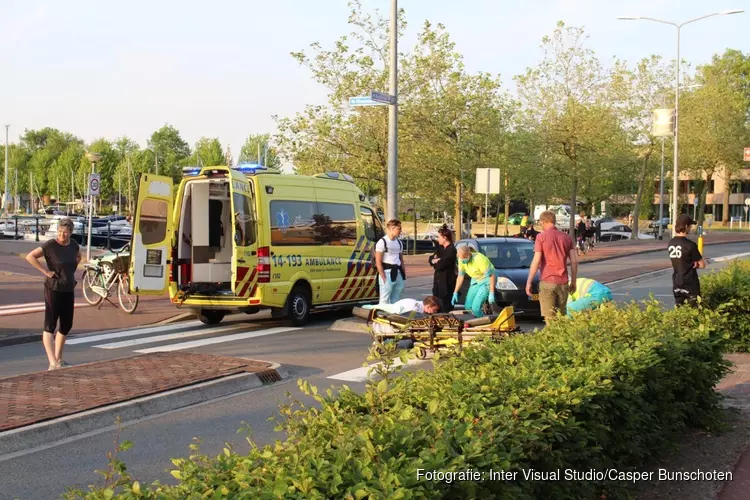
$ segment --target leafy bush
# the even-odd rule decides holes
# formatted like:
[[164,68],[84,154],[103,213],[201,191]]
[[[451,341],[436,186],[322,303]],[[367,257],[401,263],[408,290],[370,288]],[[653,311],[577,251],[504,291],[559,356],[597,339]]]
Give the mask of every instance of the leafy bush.
[[732,351],[746,352],[750,351],[750,262],[737,260],[723,270],[703,276],[701,280],[702,299],[706,307],[714,309],[721,305],[727,313],[727,325],[726,332],[728,349]]
[[[562,319],[537,332],[465,349],[461,355],[443,360],[431,370],[369,382],[363,395],[344,388],[339,394],[319,395],[317,389],[300,381],[301,390],[316,397],[320,407],[308,408],[297,402],[281,408],[287,440],[263,447],[253,446],[250,454],[238,455],[229,446],[216,458],[200,455],[198,449],[190,458],[174,460],[177,486],[152,485],[147,488],[132,480],[121,466],[122,479],[104,489],[91,489],[88,498],[109,498],[115,493],[124,498],[353,498],[507,498],[511,499],[620,497],[628,493],[626,482],[592,481],[526,481],[523,470],[540,472],[615,468],[624,471],[669,448],[687,426],[712,426],[718,421],[720,396],[713,389],[729,368],[722,355],[724,318],[715,310],[684,308],[665,312],[654,302],[617,309],[613,304],[571,319]],[[418,471],[460,472],[469,469],[487,474],[482,481],[430,481],[418,476]],[[489,479],[489,470],[517,472],[515,479],[505,481]],[[68,498],[83,496],[84,492],[73,492]]]

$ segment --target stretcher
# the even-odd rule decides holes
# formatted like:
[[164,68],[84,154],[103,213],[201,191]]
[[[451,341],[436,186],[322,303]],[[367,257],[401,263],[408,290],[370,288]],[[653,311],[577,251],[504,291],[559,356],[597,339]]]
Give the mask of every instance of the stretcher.
[[415,344],[418,359],[425,359],[429,351],[435,352],[447,349],[457,349],[459,353],[463,347],[480,338],[487,338],[493,341],[498,341],[520,331],[515,322],[515,312],[511,305],[501,310],[499,314],[481,317],[474,316],[471,311],[463,310],[430,315],[421,313],[399,314],[392,314],[375,309],[355,308],[354,315],[367,320],[369,326],[376,344],[382,344],[387,341],[410,340]]

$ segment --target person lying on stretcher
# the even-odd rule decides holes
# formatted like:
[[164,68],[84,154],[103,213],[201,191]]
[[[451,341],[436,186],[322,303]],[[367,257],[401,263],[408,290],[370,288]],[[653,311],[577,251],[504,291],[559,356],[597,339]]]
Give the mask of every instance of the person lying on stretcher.
[[[382,304],[366,305],[362,307],[365,309],[373,309],[385,311],[390,314],[403,315],[408,316],[413,313],[434,314],[440,312],[440,307],[438,298],[434,296],[427,296],[424,300],[420,301],[413,299],[402,299],[392,304]],[[396,333],[393,327],[386,324],[372,323],[373,332],[381,334],[391,334]]]
[[585,278],[577,278],[575,292],[569,295],[567,301],[567,315],[572,317],[572,313],[590,309],[594,309],[604,302],[612,301],[613,297],[609,288],[602,284],[594,280]]

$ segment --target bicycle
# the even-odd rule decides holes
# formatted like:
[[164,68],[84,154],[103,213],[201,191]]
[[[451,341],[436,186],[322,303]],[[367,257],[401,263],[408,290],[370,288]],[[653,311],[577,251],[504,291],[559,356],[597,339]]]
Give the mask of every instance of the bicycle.
[[111,250],[110,254],[94,258],[91,262],[85,264],[82,279],[82,287],[85,300],[91,305],[101,307],[105,300],[116,306],[109,298],[112,294],[112,287],[117,283],[117,294],[120,307],[124,312],[131,314],[135,312],[139,302],[139,295],[130,295],[130,281],[128,270],[130,258],[129,251],[129,243],[118,250]]
[[586,238],[579,236],[576,242],[576,250],[579,257],[581,254],[586,255],[591,248],[588,238]]

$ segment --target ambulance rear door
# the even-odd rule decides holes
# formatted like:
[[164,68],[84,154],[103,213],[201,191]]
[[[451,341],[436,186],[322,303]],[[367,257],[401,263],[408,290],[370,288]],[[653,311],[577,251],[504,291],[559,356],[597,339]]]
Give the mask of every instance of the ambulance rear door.
[[253,296],[257,288],[258,278],[257,273],[258,253],[257,221],[254,209],[255,203],[253,184],[245,175],[232,171],[231,176],[230,194],[231,192],[233,257],[232,262],[232,290],[237,297],[248,298]]
[[145,295],[163,295],[168,289],[168,268],[174,223],[172,219],[173,211],[173,182],[172,177],[144,174],[140,177],[135,216],[132,223],[131,254],[129,272],[130,292]]

